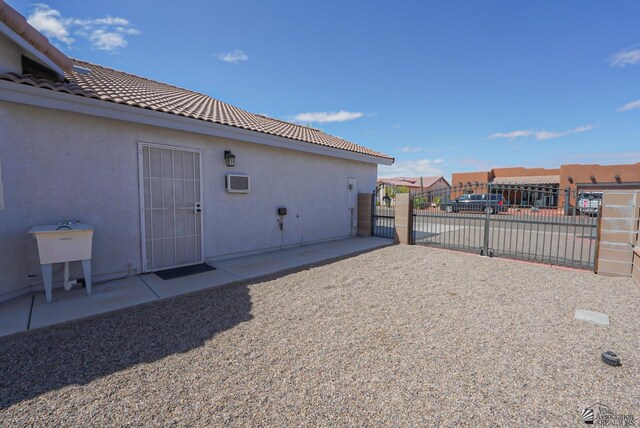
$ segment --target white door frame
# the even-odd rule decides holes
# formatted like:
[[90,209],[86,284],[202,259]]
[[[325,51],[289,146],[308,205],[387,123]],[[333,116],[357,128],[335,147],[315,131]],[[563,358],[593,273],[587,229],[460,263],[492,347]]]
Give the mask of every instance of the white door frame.
[[[198,153],[199,157],[200,183],[200,192],[199,199],[202,208],[204,205],[203,199],[204,175],[202,150],[194,148],[168,145],[138,141],[139,186],[139,199],[141,243],[142,265],[142,269],[145,273],[154,271],[153,269],[149,269],[147,265],[146,242],[146,232],[144,198],[144,189],[143,152],[143,147],[148,147],[183,151],[187,152]],[[164,268],[161,270],[202,263],[204,263],[204,238],[205,234],[204,227],[204,207],[198,216],[200,223],[200,260],[194,263],[189,263]]]

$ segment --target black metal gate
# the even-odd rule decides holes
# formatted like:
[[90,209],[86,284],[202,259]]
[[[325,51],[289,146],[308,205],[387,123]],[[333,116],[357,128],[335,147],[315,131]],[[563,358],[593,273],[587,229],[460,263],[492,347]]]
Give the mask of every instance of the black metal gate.
[[381,184],[373,191],[372,205],[372,235],[375,236],[393,239],[395,227],[395,195],[397,191],[396,187],[385,184]]
[[490,183],[471,183],[450,188],[414,194],[412,198],[413,208],[413,243],[478,253],[484,255],[511,258],[593,270],[595,259],[598,217],[601,195],[562,189],[558,185],[546,184]]

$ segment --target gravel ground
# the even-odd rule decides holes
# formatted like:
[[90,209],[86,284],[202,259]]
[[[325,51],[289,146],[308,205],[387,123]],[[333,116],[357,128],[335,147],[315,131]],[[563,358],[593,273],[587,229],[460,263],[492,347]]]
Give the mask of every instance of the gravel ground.
[[[414,246],[392,246],[333,263],[250,284],[240,284],[120,311],[112,314],[0,340],[0,426],[145,426],[150,425],[229,426],[579,426],[581,409],[600,401],[619,414],[632,414],[640,421],[640,289],[629,280],[602,277],[587,273]],[[608,329],[573,320],[576,307],[609,313],[612,323]],[[622,357],[623,367],[612,368],[599,361],[601,351],[612,349]]]

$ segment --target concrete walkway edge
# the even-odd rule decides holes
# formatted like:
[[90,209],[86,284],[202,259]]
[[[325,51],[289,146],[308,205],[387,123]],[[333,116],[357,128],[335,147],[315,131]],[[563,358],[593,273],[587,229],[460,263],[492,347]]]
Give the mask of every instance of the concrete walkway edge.
[[83,289],[75,289],[68,292],[55,290],[52,303],[48,304],[44,298],[44,293],[35,293],[0,303],[0,337],[7,336],[31,330],[97,316],[129,307],[244,281],[254,280],[280,273],[284,274],[312,266],[331,262],[394,244],[392,240],[374,237],[356,237],[298,247],[272,252],[210,262],[216,269],[212,271],[171,280],[164,280],[152,273],[112,281],[102,284],[95,285],[92,296],[86,296]]

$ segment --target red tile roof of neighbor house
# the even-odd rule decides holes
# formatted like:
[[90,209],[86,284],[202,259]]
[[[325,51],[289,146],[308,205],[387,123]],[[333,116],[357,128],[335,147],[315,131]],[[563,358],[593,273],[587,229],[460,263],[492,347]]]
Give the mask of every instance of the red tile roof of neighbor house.
[[[384,183],[399,186],[404,186],[410,188],[421,188],[420,177],[395,177],[391,178],[379,178],[378,183],[380,184]],[[443,179],[448,186],[449,184],[445,178],[441,176],[426,176],[422,178],[422,186],[426,189],[430,187],[435,184],[438,180]]]
[[[0,74],[0,79],[63,93],[91,98],[225,125],[299,141],[372,156],[393,161],[393,157],[328,134],[320,130],[251,113],[203,94],[90,63],[71,59],[51,45],[47,38],[26,22],[25,18],[4,2],[0,0],[0,20],[8,26],[65,71],[65,82],[60,82],[12,73]],[[74,70],[74,65],[89,69],[89,73],[82,73]]]

